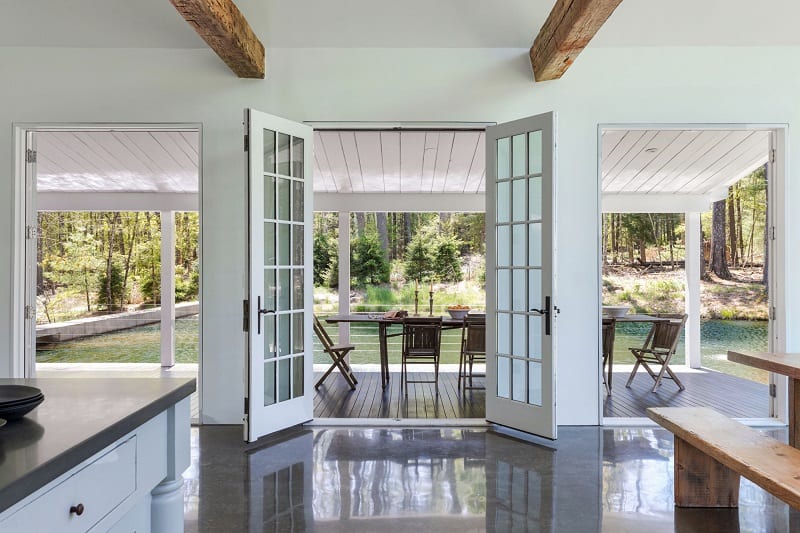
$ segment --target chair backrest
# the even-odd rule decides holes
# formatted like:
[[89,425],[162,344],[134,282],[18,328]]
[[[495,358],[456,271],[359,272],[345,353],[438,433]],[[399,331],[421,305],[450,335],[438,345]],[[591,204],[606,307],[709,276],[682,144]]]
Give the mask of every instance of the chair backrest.
[[481,316],[472,316],[468,315],[464,317],[464,322],[462,332],[462,349],[463,353],[478,354],[485,354],[486,349],[485,320],[485,315]]
[[333,342],[321,322],[315,314],[313,318],[313,327],[314,331],[323,346],[324,351],[328,351],[333,346]]
[[670,320],[655,322],[651,332],[649,349],[672,353],[675,351],[680,338],[681,332],[688,317],[686,314],[662,313],[654,315],[661,318],[667,318]]
[[402,348],[404,353],[417,352],[423,352],[435,355],[439,355],[441,337],[442,317],[405,317],[403,321]]
[[608,357],[608,355],[612,353],[614,349],[615,335],[615,328],[616,318],[602,318],[602,355],[604,359]]

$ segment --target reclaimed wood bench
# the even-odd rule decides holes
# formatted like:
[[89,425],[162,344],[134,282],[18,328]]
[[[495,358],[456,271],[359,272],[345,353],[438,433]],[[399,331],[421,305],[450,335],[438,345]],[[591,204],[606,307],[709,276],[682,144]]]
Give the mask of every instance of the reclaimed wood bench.
[[674,434],[674,483],[675,505],[681,507],[738,507],[739,485],[740,475],[745,477],[793,507],[800,509],[800,450],[790,446],[731,419],[712,409],[703,407],[681,408],[648,408],[648,416]]

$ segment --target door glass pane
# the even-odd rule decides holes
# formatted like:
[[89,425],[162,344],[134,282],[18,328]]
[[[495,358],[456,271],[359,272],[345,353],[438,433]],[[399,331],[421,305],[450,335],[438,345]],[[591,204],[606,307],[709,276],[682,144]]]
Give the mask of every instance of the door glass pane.
[[526,257],[525,224],[516,224],[512,226],[512,266],[526,266]]
[[278,220],[285,221],[289,221],[291,216],[290,207],[291,207],[290,188],[291,185],[290,180],[283,178],[277,178],[277,188],[278,198],[277,203],[278,205],[277,210]]
[[276,186],[275,177],[271,176],[264,176],[264,219],[269,219],[271,220],[275,218],[275,188]]
[[300,225],[292,225],[293,243],[293,264],[296,266],[302,266],[304,258],[304,226]]
[[523,357],[527,355],[526,350],[526,345],[527,341],[525,324],[527,315],[517,314],[513,314],[513,348],[511,354],[517,356]]
[[264,405],[266,406],[274,404],[276,400],[275,379],[275,362],[266,362],[264,365]]
[[290,374],[291,366],[291,359],[288,358],[278,361],[278,401],[281,402],[288,400],[290,396],[291,378]]
[[497,354],[510,354],[510,336],[511,332],[510,327],[510,315],[506,313],[497,313]]
[[537,174],[542,172],[542,131],[536,131],[528,133],[529,143],[529,161],[528,165],[529,167],[528,174]]
[[542,289],[541,270],[537,269],[532,269],[528,271],[528,308],[541,308],[544,304],[544,300],[542,296]]
[[291,307],[292,288],[291,283],[291,271],[288,269],[282,269],[278,271],[278,304],[277,309],[281,311],[289,310]]
[[267,268],[264,272],[264,299],[263,306],[264,309],[275,310],[276,303],[275,296],[276,296],[275,269]]
[[290,265],[291,258],[290,253],[291,249],[290,232],[291,225],[287,224],[278,224],[278,264],[283,265]]
[[522,269],[513,270],[512,304],[512,310],[518,312],[525,312],[528,310],[527,306],[525,285],[526,271]]
[[510,378],[509,374],[510,370],[510,360],[506,357],[501,357],[497,356],[497,396],[501,398],[509,398],[509,384]]
[[293,181],[292,185],[293,187],[293,221],[298,222],[303,222],[304,212],[304,183],[301,181]]
[[302,180],[304,177],[304,167],[303,163],[304,159],[304,139],[297,137],[292,137],[292,162],[291,175]]
[[540,220],[542,216],[542,177],[533,177],[528,179],[528,192],[529,196],[528,205],[529,212],[528,215],[530,220]]
[[510,300],[509,296],[511,292],[510,277],[510,270],[505,269],[497,270],[497,286],[496,290],[497,294],[497,310],[507,311],[510,310]]
[[509,138],[497,139],[497,179],[500,180],[510,178],[510,142]]
[[292,349],[293,354],[304,353],[304,313],[301,312],[293,314]]
[[503,182],[497,184],[497,222],[500,223],[508,222],[510,219],[510,186],[509,182]]
[[509,233],[510,231],[509,226],[497,226],[497,266],[509,266],[510,256],[510,242]]
[[277,314],[278,326],[278,356],[284,356],[290,354],[291,344],[291,315],[287,314]]
[[293,287],[292,308],[302,310],[304,303],[304,269],[295,269],[292,271],[293,277]]
[[275,150],[275,132],[270,130],[264,129],[263,132],[263,150],[264,172],[271,173],[275,173],[275,163],[276,159]]
[[264,224],[264,266],[272,266],[276,264],[276,255],[275,232],[275,223],[268,222]]
[[542,223],[531,223],[529,226],[529,247],[528,252],[529,256],[528,261],[529,266],[536,267],[542,266],[542,235],[541,233]]
[[529,328],[528,333],[528,356],[533,359],[541,359],[542,355],[542,329],[544,317],[536,315],[530,315],[528,319]]
[[300,356],[292,359],[293,375],[293,383],[292,387],[293,395],[293,399],[303,395],[304,391],[304,356]]
[[529,386],[529,395],[528,400],[530,404],[542,406],[542,367],[541,363],[532,361],[528,362],[529,374],[528,382]]
[[517,179],[512,182],[512,189],[513,193],[512,198],[512,217],[513,221],[522,221],[526,220],[526,179]]
[[525,134],[514,135],[512,139],[512,161],[513,176],[518,177],[524,175],[526,166],[525,141]]
[[273,359],[276,355],[276,334],[275,325],[276,317],[272,313],[267,315],[262,315],[260,318],[262,322],[262,330],[264,334],[264,359]]
[[290,159],[290,152],[289,148],[290,144],[290,136],[283,133],[278,133],[278,158],[277,173],[289,176]]
[[526,360],[514,359],[512,361],[513,366],[512,371],[512,399],[515,401],[525,402],[527,389],[526,384]]

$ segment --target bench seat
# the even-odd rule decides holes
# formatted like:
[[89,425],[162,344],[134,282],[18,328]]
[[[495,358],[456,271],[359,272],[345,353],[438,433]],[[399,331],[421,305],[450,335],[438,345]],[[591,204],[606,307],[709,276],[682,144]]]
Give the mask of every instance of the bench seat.
[[738,507],[739,477],[745,477],[796,509],[800,509],[800,450],[792,447],[731,419],[712,409],[703,407],[681,408],[648,408],[648,416],[675,435],[674,481],[675,505],[681,507]]

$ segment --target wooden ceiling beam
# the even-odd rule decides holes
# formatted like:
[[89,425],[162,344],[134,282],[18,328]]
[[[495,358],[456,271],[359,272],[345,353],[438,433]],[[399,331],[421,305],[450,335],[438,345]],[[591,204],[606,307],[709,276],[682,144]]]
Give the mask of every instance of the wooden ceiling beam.
[[548,17],[538,34],[530,51],[530,57],[535,79],[537,81],[553,80],[561,77],[602,26],[622,0],[557,0]]
[[170,0],[176,9],[239,78],[265,78],[265,49],[244,16],[231,0]]

